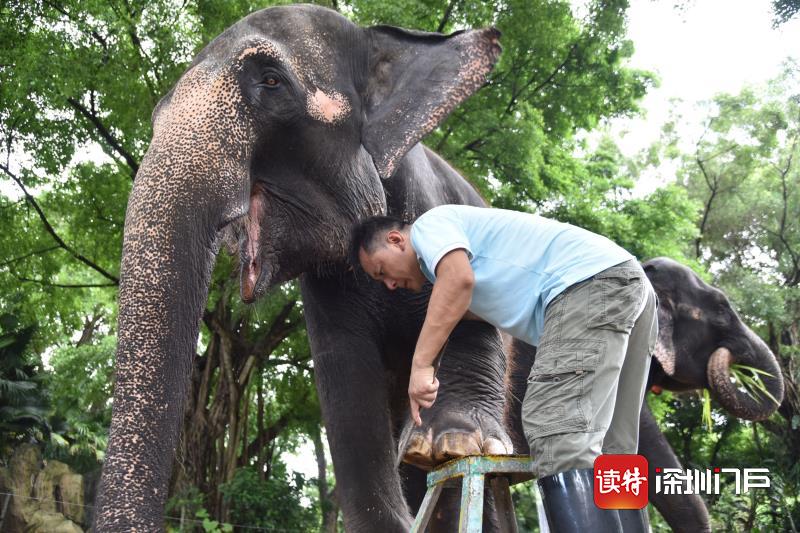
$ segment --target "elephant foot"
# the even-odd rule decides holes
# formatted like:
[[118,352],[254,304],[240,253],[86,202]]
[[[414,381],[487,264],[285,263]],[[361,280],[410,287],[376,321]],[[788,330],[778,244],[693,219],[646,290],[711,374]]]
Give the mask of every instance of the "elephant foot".
[[409,420],[402,433],[399,448],[401,460],[425,470],[429,470],[440,464],[452,459],[472,455],[502,455],[514,453],[511,440],[499,421],[493,416],[473,410],[469,412],[441,409],[433,412],[425,410],[422,414],[423,426],[417,427]]

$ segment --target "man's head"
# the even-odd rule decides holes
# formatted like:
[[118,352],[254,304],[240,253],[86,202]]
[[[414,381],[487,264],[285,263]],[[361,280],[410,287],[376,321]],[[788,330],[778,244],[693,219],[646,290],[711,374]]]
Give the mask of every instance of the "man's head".
[[358,264],[372,278],[383,283],[389,289],[404,288],[418,293],[426,281],[420,267],[410,239],[410,226],[395,217],[375,216],[359,222],[352,228],[349,255],[350,262],[355,268]]

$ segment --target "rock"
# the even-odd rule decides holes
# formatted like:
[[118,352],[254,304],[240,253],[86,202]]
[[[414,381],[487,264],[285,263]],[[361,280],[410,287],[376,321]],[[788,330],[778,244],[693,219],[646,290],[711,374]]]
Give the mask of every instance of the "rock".
[[83,530],[73,522],[60,513],[38,510],[32,516],[30,521],[25,529],[26,533],[83,533]]
[[74,522],[80,524],[85,522],[85,512],[86,508],[83,506],[84,498],[84,483],[82,474],[68,473],[61,477],[61,494],[64,502],[62,512],[65,516]]
[[[19,531],[49,533],[79,533],[83,531],[79,524],[83,523],[85,516],[83,477],[75,473],[65,464],[58,461],[49,461],[43,466],[40,452],[35,445],[25,444],[16,449],[7,468],[0,472],[0,487],[16,495],[10,501],[2,526],[2,531]],[[0,498],[0,506],[4,503]]]
[[23,531],[31,518],[38,508],[38,501],[28,498],[33,496],[33,488],[36,477],[41,468],[41,456],[37,447],[30,444],[23,444],[15,450],[9,463],[7,480],[4,492],[10,492],[21,497],[13,497],[8,506],[2,529],[9,531]]
[[84,517],[83,496],[83,479],[81,475],[72,473],[67,465],[58,461],[48,461],[44,469],[37,475],[34,487],[34,493],[36,497],[41,499],[39,508],[44,511],[60,513],[76,522],[81,523]]

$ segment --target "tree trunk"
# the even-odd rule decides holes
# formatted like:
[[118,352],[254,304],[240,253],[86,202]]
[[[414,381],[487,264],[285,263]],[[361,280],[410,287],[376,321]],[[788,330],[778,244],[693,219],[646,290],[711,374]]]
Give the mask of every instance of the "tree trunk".
[[245,389],[244,396],[244,411],[242,417],[242,424],[241,451],[238,463],[238,466],[245,466],[249,464],[248,430],[250,405],[251,401],[251,397],[249,389]]
[[322,513],[321,533],[337,533],[337,527],[339,508],[335,494],[335,488],[329,491],[327,480],[327,465],[320,431],[315,431],[312,435],[318,469],[317,483],[319,495],[321,515]]
[[259,372],[259,379],[257,397],[257,435],[258,449],[255,455],[256,457],[256,465],[260,481],[265,481],[266,477],[264,455],[266,451],[264,444],[264,389],[263,376]]
[[[247,320],[232,318],[229,297],[222,297],[211,310],[205,312],[203,319],[211,334],[205,353],[195,361],[179,452],[180,466],[174,469],[171,494],[194,485],[205,497],[204,505],[212,517],[225,522],[229,518],[229,509],[219,489],[221,485],[232,480],[237,468],[253,463],[262,479],[266,477],[274,448],[271,444],[288,425],[289,417],[284,415],[273,425],[264,424],[266,414],[264,383],[261,374],[264,361],[275,348],[302,323],[298,320],[287,320],[297,301],[288,301],[274,319],[271,327],[252,342],[249,339],[253,333]],[[250,437],[247,426],[251,416],[256,416],[257,434]],[[257,411],[251,414],[250,402],[256,394]],[[223,294],[231,293],[223,285],[214,291]],[[257,380],[255,392],[249,389],[255,375]]]

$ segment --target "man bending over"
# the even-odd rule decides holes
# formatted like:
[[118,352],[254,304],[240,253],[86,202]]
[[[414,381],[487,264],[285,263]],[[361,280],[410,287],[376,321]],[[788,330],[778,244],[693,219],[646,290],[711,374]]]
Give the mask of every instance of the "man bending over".
[[431,209],[410,225],[390,217],[372,217],[355,225],[351,235],[350,261],[392,291],[398,288],[419,292],[427,280],[434,284],[425,319],[415,348],[409,384],[411,415],[417,425],[421,424],[419,410],[433,405],[439,385],[433,363],[454,327],[468,312],[519,339],[538,347],[522,407],[522,424],[530,449],[549,525],[552,531],[647,531],[646,510],[622,511],[597,509],[593,501],[593,461],[600,453],[629,454],[637,452],[639,416],[652,352],[657,338],[656,296],[639,263],[628,252],[606,238],[574,226],[530,214],[506,210],[445,204]]

